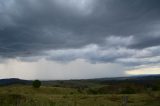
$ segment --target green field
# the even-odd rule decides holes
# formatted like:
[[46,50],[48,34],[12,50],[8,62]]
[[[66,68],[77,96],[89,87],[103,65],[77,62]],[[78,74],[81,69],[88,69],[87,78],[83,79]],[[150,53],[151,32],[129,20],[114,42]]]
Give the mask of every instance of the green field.
[[79,92],[79,90],[75,88],[59,87],[46,86],[42,86],[38,89],[31,87],[33,86],[27,85],[10,85],[12,86],[8,86],[0,87],[0,106],[123,106],[123,98],[124,96],[128,96],[127,106],[160,106],[160,92],[158,91],[157,91],[146,93],[126,94],[88,94],[85,89],[81,92]]

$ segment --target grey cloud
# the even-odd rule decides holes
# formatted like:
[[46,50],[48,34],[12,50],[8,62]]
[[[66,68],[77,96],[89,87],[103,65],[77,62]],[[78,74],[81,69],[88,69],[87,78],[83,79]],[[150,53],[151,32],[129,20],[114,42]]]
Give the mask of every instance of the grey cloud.
[[47,59],[51,60],[55,60],[59,62],[67,62],[72,61],[78,59],[83,59],[92,63],[116,63],[127,66],[135,66],[148,64],[152,64],[154,63],[155,65],[159,63],[160,61],[159,55],[160,53],[160,46],[147,48],[139,50],[123,48],[122,47],[116,48],[113,47],[109,49],[105,49],[96,45],[91,45],[81,48],[77,49],[55,50],[45,52],[47,55]]
[[[117,62],[121,63],[123,58],[133,56],[139,54],[141,50],[146,50],[147,48],[159,46],[160,44],[159,28],[160,24],[160,14],[159,16],[160,8],[159,6],[160,2],[159,0],[116,0],[88,0],[84,1],[76,0],[75,1],[71,0],[67,1],[63,0],[1,0],[0,3],[0,56],[4,58],[26,57],[39,56],[44,56],[49,55],[48,58],[52,60],[71,61],[79,58],[83,58],[93,63],[98,62]],[[87,51],[83,51],[85,46],[94,44],[93,45],[98,45],[98,49],[94,50]],[[158,49],[153,51],[150,51],[151,57],[159,55]],[[56,51],[52,54],[45,54],[46,51]],[[119,52],[125,48],[125,52]],[[146,55],[144,54],[138,57],[143,57]],[[130,58],[136,58],[135,56]],[[140,63],[143,64],[143,61]],[[157,32],[156,34],[153,32]]]

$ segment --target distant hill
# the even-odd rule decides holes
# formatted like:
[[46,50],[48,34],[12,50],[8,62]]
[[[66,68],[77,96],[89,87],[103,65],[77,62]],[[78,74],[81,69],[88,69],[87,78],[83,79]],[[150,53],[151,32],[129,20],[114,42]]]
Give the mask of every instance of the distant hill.
[[107,80],[151,80],[160,79],[160,74],[156,75],[139,75],[135,76],[123,77],[118,77],[104,78],[100,78],[90,79],[93,80],[102,80],[100,81]]
[[[45,85],[56,85],[60,83],[61,85],[62,83],[74,85],[79,84],[77,85],[82,85],[86,83],[87,86],[88,82],[99,82],[97,83],[101,82],[104,83],[102,82],[107,83],[118,83],[123,81],[128,82],[126,81],[130,82],[143,83],[151,83],[155,80],[160,80],[160,75],[145,75],[141,76],[137,76],[123,77],[121,77],[107,78],[103,78],[87,79],[79,79],[75,80],[77,79],[67,80],[46,80],[41,82]],[[14,78],[9,78],[11,79],[0,79],[0,86],[10,85],[15,84],[30,84],[33,82],[30,80],[26,80]]]
[[32,82],[28,80],[23,80],[15,78],[11,78],[9,79],[0,79],[0,86],[10,85],[15,84],[30,84]]

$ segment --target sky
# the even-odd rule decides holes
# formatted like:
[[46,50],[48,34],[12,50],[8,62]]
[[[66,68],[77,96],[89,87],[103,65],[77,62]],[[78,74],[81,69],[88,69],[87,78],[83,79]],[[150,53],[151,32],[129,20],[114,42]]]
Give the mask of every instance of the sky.
[[0,79],[5,78],[37,79],[82,79],[108,77],[116,77],[136,75],[156,74],[160,74],[160,9],[160,0],[0,0]]

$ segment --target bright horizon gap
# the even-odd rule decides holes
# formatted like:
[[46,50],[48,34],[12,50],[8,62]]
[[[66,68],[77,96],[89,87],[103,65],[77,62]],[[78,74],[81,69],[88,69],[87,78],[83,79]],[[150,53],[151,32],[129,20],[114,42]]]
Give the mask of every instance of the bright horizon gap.
[[160,68],[158,67],[154,67],[150,68],[144,68],[136,69],[127,71],[125,72],[129,75],[153,75],[160,74]]
[[[85,79],[104,78],[124,77],[126,77],[138,75],[147,75],[160,74],[160,68],[156,67],[148,68],[142,68],[131,70],[123,71],[126,70],[123,66],[116,64],[112,64],[100,63],[92,64],[86,61],[81,59],[67,63],[59,63],[52,61],[50,61],[43,59],[40,60],[35,62],[30,62],[12,59],[10,59],[4,64],[1,63],[0,66],[0,79],[9,78],[14,78],[34,80],[34,79],[49,80],[61,80],[80,79]],[[117,72],[117,74],[114,73]],[[99,74],[99,76],[96,75]]]

